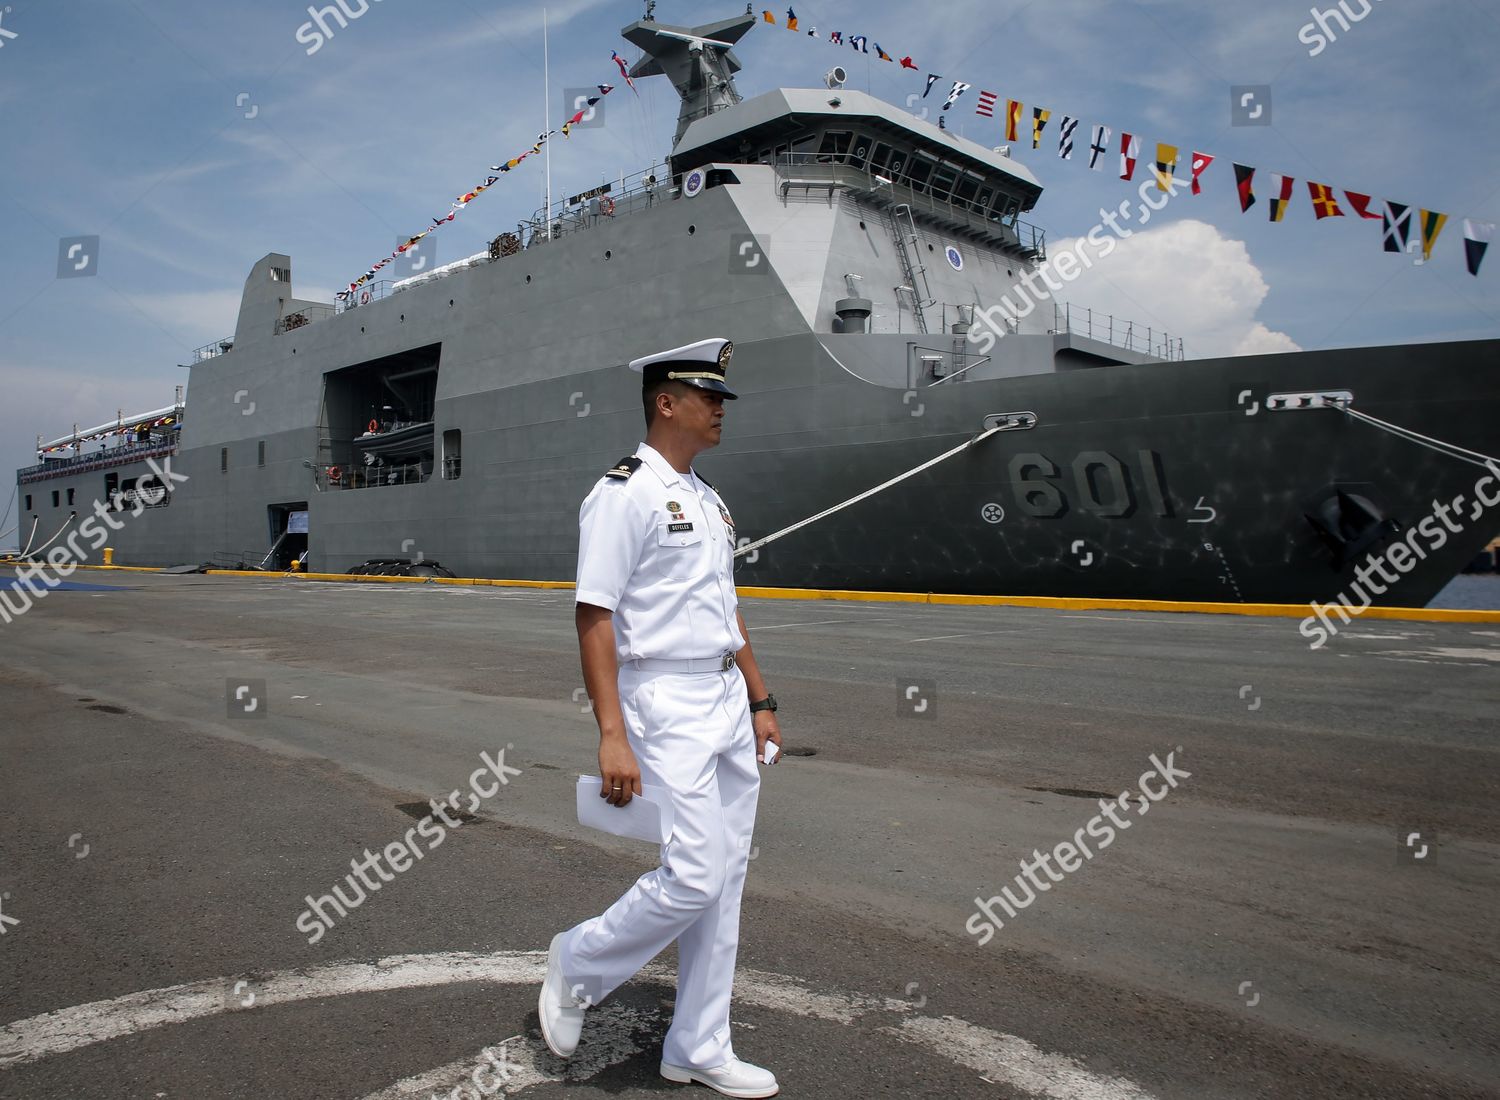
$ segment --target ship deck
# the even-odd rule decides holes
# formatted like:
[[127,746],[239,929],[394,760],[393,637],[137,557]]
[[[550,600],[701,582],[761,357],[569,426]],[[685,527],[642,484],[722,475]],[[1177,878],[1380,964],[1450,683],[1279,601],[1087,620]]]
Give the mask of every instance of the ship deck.
[[[785,1097],[898,1095],[1090,1098],[1494,1096],[1500,1076],[1493,913],[1500,849],[1495,731],[1500,626],[1453,622],[1358,622],[1315,653],[1290,619],[1034,608],[745,599],[742,606],[793,752],[764,776],[746,900],[735,1011],[735,1053],[776,1070]],[[593,1012],[569,1070],[541,1050],[535,992],[550,935],[600,910],[653,862],[647,847],[583,830],[573,820],[573,777],[594,770],[595,727],[583,705],[569,591],[89,572],[0,629],[5,853],[0,889],[0,1092],[25,1095],[445,1097],[502,1045],[509,1096],[642,1097],[666,1093],[655,1067],[671,995],[672,953]],[[294,925],[308,895],[327,894],[363,853],[402,839],[432,798],[460,788],[501,749],[516,775],[435,849],[310,943]],[[1190,776],[980,946],[964,923],[1018,873],[1018,861],[1074,837],[1098,812],[1097,795],[1121,793],[1168,753]]]

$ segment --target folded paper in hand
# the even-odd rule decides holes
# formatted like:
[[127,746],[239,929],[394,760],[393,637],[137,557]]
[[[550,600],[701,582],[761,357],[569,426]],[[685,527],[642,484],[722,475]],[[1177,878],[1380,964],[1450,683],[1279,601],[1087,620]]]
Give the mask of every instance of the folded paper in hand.
[[634,796],[626,806],[616,807],[600,796],[603,781],[600,777],[581,775],[578,780],[576,794],[577,814],[580,824],[612,834],[664,844],[671,835],[674,817],[670,798],[666,789],[642,783],[642,793]]

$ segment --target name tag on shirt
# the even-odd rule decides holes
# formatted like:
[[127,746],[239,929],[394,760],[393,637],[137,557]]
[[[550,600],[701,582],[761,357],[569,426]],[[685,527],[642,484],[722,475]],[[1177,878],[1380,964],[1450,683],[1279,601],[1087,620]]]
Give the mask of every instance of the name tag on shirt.
[[695,528],[692,522],[680,522],[678,523],[672,523],[668,525],[668,530],[673,533],[691,531]]

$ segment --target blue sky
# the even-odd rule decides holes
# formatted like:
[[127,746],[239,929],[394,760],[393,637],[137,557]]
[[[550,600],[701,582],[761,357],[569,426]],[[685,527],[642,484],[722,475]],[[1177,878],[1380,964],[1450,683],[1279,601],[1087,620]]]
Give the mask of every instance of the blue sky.
[[[309,56],[307,3],[268,0],[252,5],[179,0],[10,0],[0,4],[0,213],[8,261],[0,269],[0,469],[31,463],[35,438],[170,403],[191,349],[233,332],[241,285],[252,263],[271,250],[291,253],[298,296],[325,299],[485,176],[488,166],[529,146],[543,113],[542,7],[484,0],[377,0]],[[1491,337],[1500,333],[1500,255],[1475,280],[1464,271],[1462,217],[1499,222],[1500,14],[1488,0],[1370,1],[1372,11],[1311,56],[1307,0],[1252,5],[1155,0],[993,0],[918,7],[884,1],[795,5],[803,29],[818,27],[819,41],[761,23],[739,44],[741,93],[815,84],[835,61],[850,69],[851,84],[901,106],[931,72],[975,85],[950,115],[954,128],[989,145],[1001,142],[1000,123],[973,113],[979,88],[1079,119],[1080,148],[1094,122],[1139,134],[1144,163],[1160,139],[1183,147],[1214,153],[1202,196],[1176,198],[1139,243],[1068,297],[1183,333],[1191,355],[1280,346],[1317,348]],[[621,85],[606,101],[605,125],[551,142],[554,194],[563,195],[647,166],[668,151],[677,97],[661,77],[640,80],[638,99]],[[563,87],[619,82],[608,55],[638,56],[617,34],[644,6],[623,0],[574,0],[549,5],[553,126],[561,120]],[[1350,217],[1314,224],[1304,179],[1445,211],[1451,218],[1429,266],[1380,252],[1379,224]],[[1056,156],[1050,132],[1040,151],[1016,150],[1048,190],[1030,216],[1054,240],[1083,234],[1136,187]],[[435,235],[439,263],[467,256],[541,205],[542,159],[531,158]],[[1231,126],[1230,87],[1270,84],[1272,126]],[[57,278],[60,239],[98,235],[97,277]],[[922,67],[914,73],[827,44],[830,30],[862,34]],[[737,14],[739,6],[660,2],[657,20],[687,26]],[[1298,192],[1285,223],[1269,225],[1264,212],[1271,171],[1296,176]],[[1259,167],[1261,203],[1244,216],[1234,196],[1232,160]]]

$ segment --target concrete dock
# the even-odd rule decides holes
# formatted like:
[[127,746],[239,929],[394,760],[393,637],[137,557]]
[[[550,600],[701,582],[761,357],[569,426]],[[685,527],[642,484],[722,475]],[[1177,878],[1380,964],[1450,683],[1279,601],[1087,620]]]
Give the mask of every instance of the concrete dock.
[[[735,1013],[735,1053],[776,1071],[785,1097],[951,1096],[1084,1099],[1500,1097],[1500,745],[1500,625],[1360,620],[1314,651],[1294,619],[746,598],[742,606],[792,754],[765,770],[746,896]],[[540,1046],[535,998],[550,935],[602,909],[654,862],[654,849],[577,826],[574,777],[596,771],[597,734],[583,695],[569,591],[97,572],[73,576],[88,588],[52,592],[0,629],[0,1092],[31,1098],[659,1097],[682,1092],[655,1072],[672,999],[673,953],[591,1012],[577,1057],[564,1064]],[[298,917],[366,854],[400,841],[451,791],[466,799],[443,840],[310,938]],[[975,901],[1016,895],[1022,861],[1092,835],[1094,848],[986,934]],[[1123,791],[1132,794],[1111,844],[1088,828]],[[507,778],[490,796],[468,793],[485,773]],[[1141,780],[1170,758],[1171,782]]]

